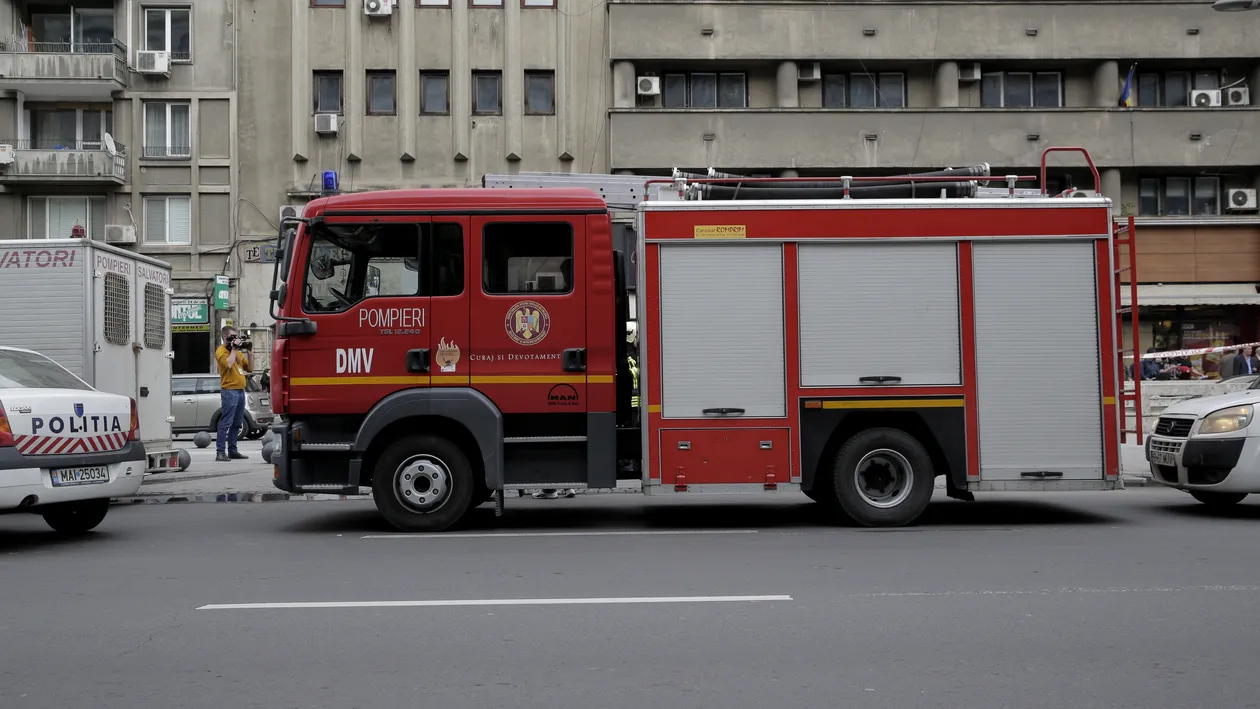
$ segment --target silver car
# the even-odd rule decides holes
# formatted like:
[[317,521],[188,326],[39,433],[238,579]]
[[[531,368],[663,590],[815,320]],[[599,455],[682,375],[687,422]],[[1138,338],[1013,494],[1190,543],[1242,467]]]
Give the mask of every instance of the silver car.
[[[175,419],[171,429],[174,434],[192,434],[203,431],[216,433],[221,413],[220,378],[215,374],[184,374],[172,376],[172,413]],[[269,392],[265,391],[261,385],[259,375],[248,375],[246,381],[245,418],[238,437],[254,439],[262,437],[272,424],[274,415],[271,409]]]

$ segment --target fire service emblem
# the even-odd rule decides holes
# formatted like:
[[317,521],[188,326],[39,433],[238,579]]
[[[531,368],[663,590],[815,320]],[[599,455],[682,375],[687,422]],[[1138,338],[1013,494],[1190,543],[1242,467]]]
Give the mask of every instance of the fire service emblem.
[[542,305],[534,301],[521,301],[510,308],[506,316],[505,327],[507,333],[512,340],[521,345],[532,346],[546,338],[550,328],[550,322],[549,315]]
[[441,372],[446,373],[455,372],[460,356],[460,350],[457,344],[453,340],[449,342],[442,338],[439,342],[436,354],[436,361]]

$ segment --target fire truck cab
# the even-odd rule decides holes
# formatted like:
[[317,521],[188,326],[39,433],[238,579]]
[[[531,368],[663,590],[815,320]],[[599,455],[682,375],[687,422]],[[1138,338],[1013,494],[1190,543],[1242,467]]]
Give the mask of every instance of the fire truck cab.
[[[646,180],[647,198],[636,205],[634,254],[614,243],[607,196],[584,188],[391,190],[327,196],[311,202],[282,241],[273,301],[272,403],[285,420],[275,426],[275,485],[286,492],[356,494],[368,486],[384,518],[401,531],[443,531],[492,496],[501,514],[507,491],[543,488],[613,489],[620,479],[639,479],[646,494],[802,492],[837,514],[871,526],[908,525],[926,508],[939,476],[951,496],[969,500],[974,491],[1111,489],[1119,482],[1118,238],[1106,198],[1066,199],[1015,188],[1015,175],[1001,188],[982,188],[984,168],[910,177],[803,182],[725,178]],[[627,343],[628,279],[637,282],[637,349]],[[637,359],[640,406],[634,407],[629,357]]]

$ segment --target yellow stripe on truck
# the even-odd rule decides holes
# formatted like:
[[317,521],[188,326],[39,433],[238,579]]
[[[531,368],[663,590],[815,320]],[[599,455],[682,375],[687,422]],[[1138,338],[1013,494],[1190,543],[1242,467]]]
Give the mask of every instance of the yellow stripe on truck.
[[337,377],[295,377],[288,381],[293,386],[393,385],[418,385],[433,384],[437,385],[498,384],[612,384],[615,380],[612,375],[546,375],[528,376],[524,375],[480,376],[437,375],[433,376],[414,375],[416,376],[359,376]]

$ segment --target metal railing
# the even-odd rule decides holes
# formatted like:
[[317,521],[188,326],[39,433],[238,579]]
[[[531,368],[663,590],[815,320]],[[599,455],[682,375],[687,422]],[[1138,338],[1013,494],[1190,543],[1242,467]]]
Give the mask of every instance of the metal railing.
[[127,45],[118,39],[107,41],[72,42],[56,41],[32,41],[19,35],[10,35],[0,39],[0,52],[7,53],[53,53],[76,54],[112,54],[125,60],[127,53]]
[[177,145],[173,146],[163,145],[144,145],[142,153],[142,158],[171,158],[182,159],[191,157],[191,147],[186,145]]
[[[65,140],[53,138],[20,139],[20,140],[0,138],[0,144],[7,144],[19,151],[31,150],[66,151],[97,151],[108,152],[103,140],[91,141]],[[122,143],[114,140],[115,151],[121,156],[126,156],[126,146]]]

